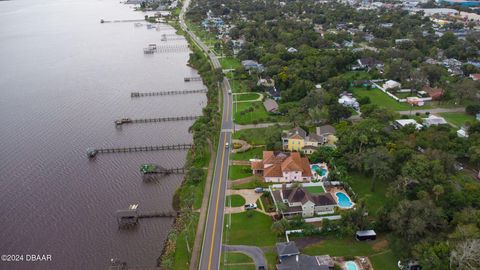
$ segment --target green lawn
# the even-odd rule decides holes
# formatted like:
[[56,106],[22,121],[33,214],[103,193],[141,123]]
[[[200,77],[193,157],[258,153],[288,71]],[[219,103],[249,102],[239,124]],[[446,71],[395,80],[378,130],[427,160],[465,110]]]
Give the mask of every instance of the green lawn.
[[[185,229],[179,234],[176,241],[176,245],[173,265],[172,269],[185,269],[185,270],[189,269],[189,265],[191,254],[188,252],[187,243],[185,239],[188,239],[190,250],[192,249],[194,244],[195,236],[197,225],[196,223],[189,227],[188,233]],[[194,213],[194,215],[199,215],[199,213]],[[198,221],[198,216],[196,220]],[[185,236],[188,234],[187,238]]]
[[[251,124],[255,122],[255,121],[259,123],[262,122],[268,122],[269,114],[265,109],[262,102],[244,102],[242,103],[237,103],[233,105],[234,115],[234,121],[239,124]],[[247,112],[248,108],[253,108],[253,112]]]
[[385,194],[387,193],[388,182],[376,181],[375,188],[374,192],[371,191],[371,178],[359,173],[352,172],[348,181],[353,190],[357,195],[359,199],[365,199],[366,207],[370,215],[375,216],[380,208],[385,204],[386,198]]
[[271,217],[256,211],[251,211],[247,212],[244,212],[231,215],[231,228],[228,230],[226,226],[228,223],[228,215],[225,216],[225,224],[223,238],[225,244],[236,245],[249,245],[261,247],[264,246],[273,246],[277,241],[276,235],[272,232],[271,227],[273,222]]
[[237,207],[244,206],[246,202],[244,198],[240,195],[234,194],[235,195],[230,195],[226,196],[226,201],[225,199],[226,205],[226,206],[230,206],[230,199],[231,201],[231,207]]
[[276,265],[278,261],[278,257],[276,251],[267,251],[269,252],[264,252],[267,262],[268,266],[268,269],[276,269]]
[[255,189],[253,188],[261,187],[268,188],[270,184],[260,180],[252,180],[252,181],[245,183],[241,184],[237,184],[233,185],[232,189],[238,190],[241,189]]
[[305,189],[312,194],[326,193],[325,192],[325,191],[323,187],[321,186],[315,186],[311,187],[304,187],[304,189]]
[[246,165],[231,165],[229,169],[229,180],[235,180],[247,177],[252,176],[252,171],[250,166]]
[[391,250],[388,250],[377,254],[371,255],[369,258],[375,269],[379,269],[394,270],[398,269],[396,262],[399,260],[394,255]]
[[388,270],[395,269],[397,260],[390,250],[388,248],[388,244],[384,238],[380,238],[374,241],[363,242],[357,241],[352,237],[348,237],[343,239],[332,238],[328,238],[318,243],[308,246],[302,250],[303,253],[314,256],[315,255],[322,255],[327,254],[333,256],[369,256],[372,262],[374,269]]
[[232,153],[230,156],[231,160],[248,160],[253,158],[257,158],[261,159],[263,157],[263,153],[264,149],[263,147],[254,147],[256,148],[252,148],[244,152],[238,153]]
[[227,76],[229,79],[230,84],[233,93],[240,93],[251,92],[251,91],[246,80],[233,79],[232,76],[232,75],[227,74]]
[[[406,103],[401,103],[396,101],[380,90],[376,88],[373,88],[369,90],[365,88],[353,88],[353,93],[355,97],[360,98],[366,96],[370,97],[371,104],[373,104],[391,109],[397,111],[406,111],[411,109],[411,106]],[[427,107],[423,106],[422,109]]]
[[247,141],[249,144],[254,145],[262,145],[266,144],[266,139],[267,135],[268,135],[279,129],[281,130],[290,128],[287,126],[281,126],[283,127],[275,126],[272,126],[265,128],[245,129],[237,131],[233,134],[233,138],[235,139],[239,139]]
[[226,258],[227,264],[232,263],[253,263],[253,260],[248,256],[242,253],[238,252],[222,252],[222,263],[224,260],[226,256]]
[[219,59],[221,65],[223,69],[235,69],[239,67],[241,67],[241,63],[239,59],[232,57],[223,57]]
[[459,112],[448,112],[444,113],[440,113],[440,116],[444,117],[447,122],[456,126],[456,127],[460,127],[464,125],[467,122],[471,122],[472,124],[475,120],[476,121],[474,116],[469,115],[465,113]]
[[246,92],[248,93],[235,94],[234,97],[234,101],[245,101],[256,100],[261,97],[259,93],[250,93]]

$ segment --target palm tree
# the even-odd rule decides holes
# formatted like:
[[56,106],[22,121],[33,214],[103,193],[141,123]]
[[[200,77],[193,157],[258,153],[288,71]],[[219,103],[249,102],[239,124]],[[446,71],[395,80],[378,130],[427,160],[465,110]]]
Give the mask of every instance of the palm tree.
[[443,194],[444,193],[444,189],[442,185],[435,185],[432,189],[432,191],[435,196],[435,201],[437,201],[439,196]]

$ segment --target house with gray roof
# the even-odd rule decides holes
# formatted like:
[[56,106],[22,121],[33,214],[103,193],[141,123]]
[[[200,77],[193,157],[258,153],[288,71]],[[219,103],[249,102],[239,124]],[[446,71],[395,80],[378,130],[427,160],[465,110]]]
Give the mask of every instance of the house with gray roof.
[[300,254],[298,249],[295,244],[292,240],[291,242],[277,243],[277,252],[280,263],[276,265],[276,269],[279,270],[331,270],[334,268],[334,264],[333,260],[330,256],[326,255],[318,256],[312,256]]
[[336,201],[330,193],[311,194],[305,189],[301,187],[289,188],[283,186],[281,190],[274,190],[271,194],[275,202],[282,202],[288,207],[282,212],[283,216],[293,216],[300,215],[303,217],[312,217],[318,214],[332,213],[337,205]]

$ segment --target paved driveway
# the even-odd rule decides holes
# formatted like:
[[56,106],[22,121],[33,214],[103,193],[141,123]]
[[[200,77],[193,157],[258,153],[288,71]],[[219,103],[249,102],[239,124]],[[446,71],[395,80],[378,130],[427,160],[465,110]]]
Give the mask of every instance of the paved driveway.
[[[240,195],[244,198],[245,198],[246,204],[252,203],[256,203],[257,200],[261,197],[262,193],[255,193],[253,189],[246,189],[242,190],[227,190],[226,195],[231,195],[235,194]],[[236,207],[228,207],[228,202],[227,200],[225,210],[225,214],[232,213],[238,213],[243,212],[245,211],[244,206]]]
[[226,252],[240,252],[245,254],[253,259],[255,263],[256,268],[257,270],[259,266],[264,266],[266,270],[268,268],[263,251],[258,247],[253,246],[235,245],[223,245],[223,251]]

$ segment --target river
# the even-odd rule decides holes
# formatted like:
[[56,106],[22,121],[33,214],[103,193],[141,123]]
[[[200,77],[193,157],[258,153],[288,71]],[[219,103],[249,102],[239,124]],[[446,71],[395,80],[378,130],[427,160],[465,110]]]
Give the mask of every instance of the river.
[[204,88],[201,82],[184,83],[184,77],[197,76],[196,71],[187,66],[189,51],[143,55],[143,48],[152,43],[162,46],[176,44],[187,44],[185,40],[161,41],[161,34],[173,35],[175,31],[162,26],[160,32],[143,26],[135,28],[134,23],[100,23],[100,19],[111,20],[142,19],[144,14],[133,11],[131,6],[121,4],[116,0],[17,0],[13,1],[0,1],[0,248],[0,254],[29,254],[52,255],[52,261],[43,262],[0,262],[0,269],[104,269],[111,258],[118,258],[132,266],[154,266],[172,223],[172,218],[142,219],[134,230],[119,230],[114,213],[132,203],[138,203],[140,211],[170,211],[173,193],[182,181],[182,175],[171,175],[154,182],[143,182],[138,168],[146,162],[156,163],[166,167],[178,167],[184,164],[187,151],[172,151],[102,154],[90,161],[85,154],[88,147],[115,147],[186,143],[193,142],[188,130],[193,121],[124,125],[121,129],[115,128],[113,121],[122,117],[147,118],[190,115],[199,115],[206,102],[205,94],[196,94],[135,98],[129,97],[132,91],[147,92]]

